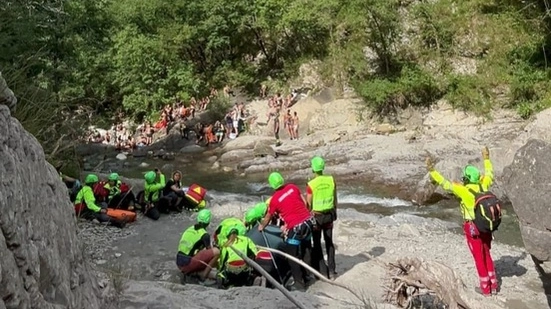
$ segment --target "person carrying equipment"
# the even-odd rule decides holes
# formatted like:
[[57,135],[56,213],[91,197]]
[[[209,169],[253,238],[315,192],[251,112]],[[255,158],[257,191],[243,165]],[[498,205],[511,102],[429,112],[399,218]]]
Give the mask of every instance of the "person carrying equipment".
[[165,177],[158,168],[153,171],[146,172],[144,176],[145,181],[144,192],[144,199],[145,203],[144,214],[150,218],[154,220],[158,220],[160,216],[159,205],[160,199],[162,195],[162,191],[166,184]]
[[[333,222],[337,220],[337,189],[335,181],[332,176],[323,174],[325,166],[325,162],[322,157],[316,156],[311,161],[311,167],[315,178],[308,182],[306,200],[309,208],[312,212],[316,220],[316,225],[312,233],[313,244],[311,260],[311,266],[318,271],[322,270],[322,273],[326,274],[328,278],[336,275],[335,250],[333,242]],[[321,242],[322,233],[324,239],[327,256],[327,265],[325,264]]]
[[[269,175],[268,181],[270,185],[275,191],[268,205],[268,210],[263,220],[258,226],[258,231],[262,232],[277,211],[285,223],[284,230],[286,246],[285,247],[285,252],[299,259],[307,259],[306,263],[310,265],[308,255],[311,245],[311,235],[315,220],[307,208],[305,199],[296,185],[292,184],[285,184],[282,174],[274,172]],[[308,279],[308,274],[301,266],[295,263],[291,263],[291,267],[294,283],[290,288],[291,290],[298,289],[305,290]]]
[[243,222],[237,218],[231,217],[223,220],[219,225],[215,231],[214,236],[215,244],[221,248],[228,240],[230,233],[233,229],[237,229],[238,233],[238,236],[244,236],[246,232],[246,228]]
[[197,216],[197,223],[185,230],[181,237],[178,248],[178,252],[176,258],[176,263],[181,272],[185,275],[201,272],[200,279],[207,285],[215,283],[207,281],[212,268],[216,266],[220,253],[218,248],[212,247],[210,236],[206,230],[210,223],[212,214],[210,210],[204,209],[199,212]]
[[[480,287],[475,288],[476,292],[485,296],[489,296],[498,292],[498,284],[494,264],[490,253],[492,238],[492,232],[496,229],[501,219],[501,207],[497,198],[492,193],[488,191],[493,182],[493,167],[489,157],[489,151],[486,146],[482,152],[485,172],[483,176],[475,166],[467,165],[463,170],[463,183],[456,183],[445,179],[439,172],[434,169],[434,165],[431,158],[427,156],[426,165],[431,178],[444,189],[451,192],[460,199],[460,208],[464,221],[463,228],[467,241],[470,250],[474,259],[479,278]],[[485,212],[484,209],[493,214],[480,214]],[[485,221],[482,225],[476,223]]]
[[107,190],[108,194],[107,198],[108,207],[111,208],[126,209],[124,210],[134,211],[135,197],[133,193],[128,186],[121,181],[119,175],[116,173],[111,173],[108,177],[108,181],[104,185],[105,190]]
[[192,184],[185,193],[185,198],[181,202],[183,207],[187,209],[192,211],[196,211],[202,209],[206,207],[206,203],[205,198],[207,191],[202,187],[196,184]]
[[88,220],[92,220],[96,219],[100,222],[110,222],[114,226],[122,228],[126,225],[126,221],[121,221],[110,218],[107,214],[107,204],[103,203],[97,206],[92,187],[95,184],[99,182],[99,178],[94,174],[90,174],[86,176],[84,185],[77,195],[75,201],[75,209],[77,212],[77,216],[80,216]]
[[254,271],[230,246],[241,252],[251,259],[255,259],[258,252],[255,244],[248,237],[239,235],[239,227],[235,227],[231,228],[228,239],[225,244],[221,247],[221,252],[219,261],[218,278],[219,287],[224,288],[231,287],[248,286],[252,285],[254,278]]

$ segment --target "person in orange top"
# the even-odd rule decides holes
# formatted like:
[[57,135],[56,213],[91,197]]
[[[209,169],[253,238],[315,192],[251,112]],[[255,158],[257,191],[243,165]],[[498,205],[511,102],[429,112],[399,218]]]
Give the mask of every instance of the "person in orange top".
[[451,192],[460,199],[460,208],[464,221],[463,228],[469,248],[473,256],[478,274],[479,278],[480,287],[475,289],[476,292],[485,296],[489,296],[493,293],[497,293],[498,289],[498,284],[493,261],[490,253],[492,238],[492,233],[483,233],[479,231],[474,222],[475,216],[475,197],[471,190],[475,192],[484,192],[489,190],[494,181],[493,167],[489,157],[489,151],[487,147],[484,147],[482,154],[484,161],[484,176],[474,165],[467,165],[464,169],[462,183],[452,182],[444,178],[439,172],[435,170],[433,162],[429,156],[426,160],[426,166],[432,179],[445,190]]

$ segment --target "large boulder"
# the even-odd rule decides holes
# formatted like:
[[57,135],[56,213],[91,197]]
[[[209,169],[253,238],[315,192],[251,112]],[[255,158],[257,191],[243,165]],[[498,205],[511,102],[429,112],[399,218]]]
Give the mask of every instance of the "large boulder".
[[93,273],[86,262],[77,234],[77,227],[73,209],[68,197],[67,190],[53,166],[46,162],[43,150],[37,140],[25,130],[17,120],[11,117],[10,112],[6,106],[0,105],[0,206],[0,308],[102,308]]
[[550,188],[551,180],[551,144],[541,140],[531,139],[516,152],[512,164],[504,169],[503,182],[507,194],[519,219],[520,229],[525,246],[529,253],[542,262],[551,261],[551,202],[551,192]]

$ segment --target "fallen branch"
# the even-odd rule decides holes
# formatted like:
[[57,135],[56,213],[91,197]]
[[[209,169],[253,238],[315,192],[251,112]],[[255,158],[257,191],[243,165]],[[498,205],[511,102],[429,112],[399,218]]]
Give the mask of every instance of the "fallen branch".
[[469,307],[460,295],[460,291],[464,286],[463,282],[458,278],[453,270],[445,265],[435,262],[428,262],[415,258],[403,258],[394,263],[387,263],[387,279],[384,288],[386,292],[384,297],[386,301],[402,308],[410,308],[414,300],[421,295],[433,294],[441,302],[447,305],[448,309],[469,309]]
[[249,258],[245,254],[238,250],[232,245],[228,246],[247,263],[261,274],[272,284],[279,290],[294,304],[301,309],[305,309],[307,308],[291,295],[287,289],[276,281],[273,277],[254,261]]
[[304,267],[312,273],[321,280],[332,285],[345,289],[351,293],[362,302],[366,301],[363,297],[349,287],[340,283],[332,281],[328,279],[310,266],[299,259],[293,256],[279,250],[267,247],[257,246],[257,248],[275,253],[285,257],[290,260]]

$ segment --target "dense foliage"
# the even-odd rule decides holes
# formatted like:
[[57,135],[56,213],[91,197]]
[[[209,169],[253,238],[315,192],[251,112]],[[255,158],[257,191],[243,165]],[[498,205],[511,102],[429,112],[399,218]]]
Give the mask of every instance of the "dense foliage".
[[[252,1],[128,0],[78,0],[8,1],[0,7],[0,67],[11,86],[21,99],[20,120],[36,123],[34,133],[63,132],[72,128],[71,122],[49,123],[63,115],[86,115],[122,109],[131,114],[153,114],[163,105],[178,98],[184,100],[206,94],[211,86],[219,88],[228,83],[253,91],[270,76],[276,83],[296,76],[299,65],[311,60],[320,60],[318,68],[326,84],[339,89],[351,85],[373,111],[384,114],[408,105],[426,106],[443,97],[456,107],[483,113],[497,105],[517,108],[524,117],[551,105],[547,56],[549,49],[549,21],[545,1],[483,0],[454,1],[354,0],[259,0]],[[37,110],[49,111],[46,118],[31,119]]]

